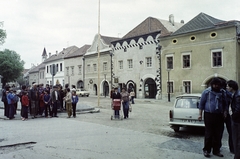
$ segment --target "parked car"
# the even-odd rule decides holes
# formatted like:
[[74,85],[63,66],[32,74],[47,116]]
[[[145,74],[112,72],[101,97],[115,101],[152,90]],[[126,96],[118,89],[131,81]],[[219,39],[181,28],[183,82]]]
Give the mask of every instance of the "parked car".
[[90,93],[84,89],[76,89],[76,95],[80,96],[84,97],[82,96],[87,96],[88,97]]
[[170,121],[169,123],[171,128],[176,132],[180,131],[180,127],[191,126],[201,127],[205,127],[204,122],[203,120],[199,121],[198,119],[199,115],[199,111],[198,106],[199,108],[199,103],[201,96],[201,94],[185,94],[176,97],[173,108],[169,113]]

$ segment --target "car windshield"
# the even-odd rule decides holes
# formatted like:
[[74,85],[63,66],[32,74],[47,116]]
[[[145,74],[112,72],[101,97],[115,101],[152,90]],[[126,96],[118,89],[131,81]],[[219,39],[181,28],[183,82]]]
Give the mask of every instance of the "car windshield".
[[199,103],[199,99],[197,98],[181,98],[177,99],[175,107],[178,108],[198,108]]

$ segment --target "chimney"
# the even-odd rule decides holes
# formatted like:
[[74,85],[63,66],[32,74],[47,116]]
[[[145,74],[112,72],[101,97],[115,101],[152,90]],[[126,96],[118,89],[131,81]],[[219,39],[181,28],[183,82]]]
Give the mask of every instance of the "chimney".
[[58,55],[58,51],[56,51],[56,55]]
[[174,16],[175,15],[171,14],[169,16],[169,21],[174,27]]
[[184,24],[184,20],[181,20],[180,23]]
[[49,57],[51,57],[51,53],[49,51]]

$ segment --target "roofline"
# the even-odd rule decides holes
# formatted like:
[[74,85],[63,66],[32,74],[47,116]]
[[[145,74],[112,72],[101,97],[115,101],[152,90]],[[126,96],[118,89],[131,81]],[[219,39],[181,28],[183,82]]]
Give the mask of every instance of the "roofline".
[[[226,28],[235,27],[237,26],[237,24],[233,24],[235,25],[230,25],[218,27],[218,26],[205,29],[197,30],[185,33],[184,33],[173,35],[172,34],[170,35],[159,37],[160,41],[162,39],[166,39],[174,37],[180,37],[195,33],[198,32],[196,33],[200,33],[208,31],[222,29]],[[239,23],[238,26],[239,25],[240,25]]]
[[133,39],[139,38],[143,36],[146,36],[154,34],[155,35],[156,33],[156,37],[158,33],[159,35],[161,32],[161,30],[157,30],[159,31],[154,31],[146,34],[142,34],[140,35],[127,38],[114,41],[111,42],[112,45],[116,45],[118,43],[123,43],[125,41],[129,41],[129,42]]

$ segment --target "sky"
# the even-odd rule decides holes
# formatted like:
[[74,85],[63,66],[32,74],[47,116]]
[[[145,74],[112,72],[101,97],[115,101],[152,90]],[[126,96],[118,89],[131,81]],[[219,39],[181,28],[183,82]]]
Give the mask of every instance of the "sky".
[[[43,49],[46,48],[47,53],[54,53],[62,51],[63,49],[74,45],[80,48],[81,47],[86,44],[91,45],[95,36],[98,32],[98,26],[100,26],[100,34],[106,36],[121,38],[147,18],[152,17],[160,19],[168,20],[170,14],[174,14],[174,21],[179,23],[182,19],[186,23],[202,12],[218,19],[229,21],[230,20],[240,20],[240,0],[153,0],[100,0],[100,15],[99,12],[99,0],[0,0],[0,21],[4,22],[2,29],[6,30],[7,36],[4,44],[0,46],[0,50],[9,49],[17,52],[25,63],[24,68],[29,69],[32,64],[37,65],[42,62],[42,57]],[[98,17],[100,17],[100,23],[98,23]]]

